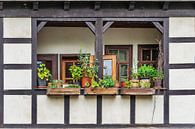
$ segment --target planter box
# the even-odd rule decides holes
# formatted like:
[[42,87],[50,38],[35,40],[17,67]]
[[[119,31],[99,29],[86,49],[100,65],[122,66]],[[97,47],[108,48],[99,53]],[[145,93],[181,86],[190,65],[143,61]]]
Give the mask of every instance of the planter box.
[[153,88],[122,88],[121,90],[121,94],[124,95],[154,95],[155,93],[155,89]]
[[84,94],[87,95],[114,95],[118,94],[118,88],[85,88],[84,90]]
[[80,95],[80,88],[47,88],[47,95]]

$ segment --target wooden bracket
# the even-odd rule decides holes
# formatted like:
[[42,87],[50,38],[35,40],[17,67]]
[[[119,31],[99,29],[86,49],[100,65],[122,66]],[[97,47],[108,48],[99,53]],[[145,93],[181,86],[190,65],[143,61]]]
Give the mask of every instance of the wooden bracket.
[[64,10],[66,11],[70,10],[70,3],[71,2],[67,1],[65,2],[64,3]]
[[91,22],[85,22],[85,23],[93,33],[94,35],[95,33],[95,25]]
[[163,10],[167,11],[169,8],[169,2],[164,2],[162,8]]
[[152,22],[155,27],[163,34],[163,26],[158,22]]
[[48,23],[44,21],[39,23],[37,32],[38,32]]
[[135,8],[135,1],[134,3],[133,1],[129,3],[129,8],[128,9],[129,11],[133,11]]
[[100,10],[101,6],[101,2],[95,2],[94,9],[94,10],[98,11],[96,10]]
[[103,27],[103,33],[107,31],[106,30],[115,22],[107,22]]
[[3,10],[3,2],[0,2],[0,10]]
[[39,2],[33,2],[33,9],[34,11],[38,11],[39,9]]

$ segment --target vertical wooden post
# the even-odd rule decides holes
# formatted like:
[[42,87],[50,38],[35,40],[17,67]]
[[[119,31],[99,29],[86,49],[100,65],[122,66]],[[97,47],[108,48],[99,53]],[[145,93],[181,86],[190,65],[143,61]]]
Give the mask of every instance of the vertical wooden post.
[[97,18],[95,25],[95,56],[98,61],[99,70],[98,71],[98,77],[101,78],[103,77],[103,22],[102,18]]

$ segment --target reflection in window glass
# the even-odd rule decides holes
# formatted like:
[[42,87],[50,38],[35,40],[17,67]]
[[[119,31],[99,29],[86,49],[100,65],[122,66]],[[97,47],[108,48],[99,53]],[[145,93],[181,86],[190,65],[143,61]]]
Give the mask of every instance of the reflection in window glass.
[[65,67],[66,69],[65,70],[66,76],[65,74],[66,78],[72,78],[71,74],[69,70],[70,66],[74,65],[73,64],[73,62],[66,62]]
[[119,73],[120,81],[124,81],[124,79],[126,79],[128,75],[128,65],[126,64],[120,64],[119,69]]
[[129,56],[128,50],[124,49],[120,50],[119,51],[119,61],[124,62],[128,61],[128,54]]
[[155,61],[158,59],[158,50],[154,49],[152,51],[152,60]]
[[116,55],[117,56],[117,60],[118,60],[118,50],[111,49],[110,51],[109,49],[109,54],[114,55]]
[[142,60],[145,61],[150,61],[151,59],[151,54],[150,50],[143,50],[142,53]]
[[112,60],[104,60],[104,69],[103,70],[104,76],[112,76]]

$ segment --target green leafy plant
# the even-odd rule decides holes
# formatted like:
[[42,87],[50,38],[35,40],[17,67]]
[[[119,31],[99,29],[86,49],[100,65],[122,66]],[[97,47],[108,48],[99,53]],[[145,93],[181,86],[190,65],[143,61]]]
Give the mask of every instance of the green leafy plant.
[[126,88],[130,88],[131,86],[131,81],[130,80],[126,80],[125,82],[125,86]]
[[70,84],[65,88],[80,88],[80,86],[76,84]]
[[114,87],[114,80],[109,76],[104,76],[102,80],[101,78],[99,81],[99,85],[106,88]]
[[100,87],[99,83],[93,79],[91,83],[91,87],[93,88]]
[[50,80],[52,76],[49,70],[50,69],[47,69],[45,64],[41,63],[41,65],[40,63],[37,69],[37,74],[40,79],[48,81]]
[[49,87],[52,88],[61,88],[64,82],[62,81],[64,80],[52,80],[50,83]]
[[140,78],[146,78],[151,79],[155,77],[156,75],[157,70],[152,66],[144,64],[143,66],[142,64],[142,66],[138,68],[138,74]]
[[82,71],[81,67],[74,65],[72,67],[71,65],[69,69],[73,78],[77,83],[78,79],[79,81],[82,76]]

